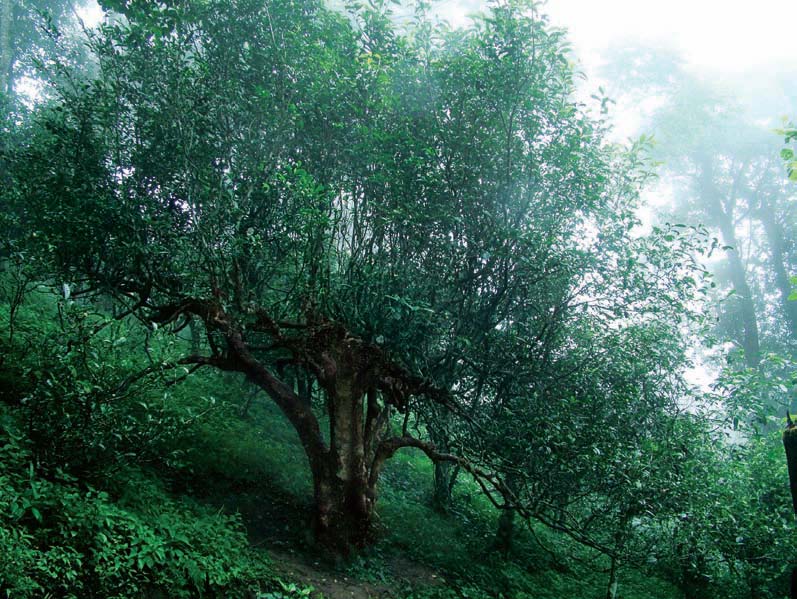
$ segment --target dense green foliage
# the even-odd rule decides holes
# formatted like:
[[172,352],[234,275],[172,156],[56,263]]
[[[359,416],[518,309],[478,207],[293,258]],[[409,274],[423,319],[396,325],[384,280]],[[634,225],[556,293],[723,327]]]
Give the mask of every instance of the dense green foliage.
[[[129,365],[121,350],[110,349],[109,337],[93,337],[92,342],[104,350],[81,345],[84,331],[61,312],[61,326],[54,320],[40,322],[38,318],[55,316],[56,303],[36,293],[17,314],[20,327],[13,343],[3,340],[4,403],[0,415],[0,499],[0,550],[4,557],[0,572],[0,589],[9,597],[61,596],[65,597],[206,596],[244,596],[249,588],[267,587],[271,579],[265,558],[250,553],[239,519],[216,513],[203,506],[171,498],[159,481],[141,467],[151,463],[178,464],[175,435],[189,424],[191,412],[185,404],[180,408],[159,392],[161,407],[147,405],[153,391],[137,387],[134,393],[113,392]],[[113,335],[118,347],[125,338]],[[7,323],[8,309],[1,314]]]
[[[685,223],[706,215],[707,225],[667,224],[644,230],[638,217],[640,191],[652,176],[646,139],[625,147],[609,143],[606,118],[577,103],[565,38],[528,1],[497,2],[465,31],[431,26],[421,3],[410,26],[398,27],[387,3],[350,4],[341,12],[312,0],[154,2],[104,2],[109,18],[80,42],[49,27],[48,48],[38,47],[45,91],[32,109],[8,97],[0,141],[2,254],[0,549],[9,556],[0,571],[0,588],[7,596],[156,597],[300,597],[312,591],[280,579],[259,545],[317,551],[354,575],[382,581],[415,597],[482,597],[616,596],[618,581],[627,596],[780,597],[786,592],[784,555],[795,552],[785,468],[772,425],[793,367],[793,311],[782,276],[793,260],[790,195],[763,143],[736,157],[711,158],[714,96],[686,80],[659,115],[661,123],[690,117],[700,125],[663,148],[692,169],[690,185],[679,190]],[[761,223],[773,249],[768,263],[781,300],[755,295],[735,242],[734,212],[743,204]],[[709,334],[736,342],[711,394],[686,384],[691,333]],[[446,577],[445,585],[402,585],[385,563],[403,552]],[[716,293],[717,281],[737,294],[722,305],[724,327],[713,328],[707,301]],[[720,249],[715,227],[726,244],[730,273],[713,278],[702,262]]]

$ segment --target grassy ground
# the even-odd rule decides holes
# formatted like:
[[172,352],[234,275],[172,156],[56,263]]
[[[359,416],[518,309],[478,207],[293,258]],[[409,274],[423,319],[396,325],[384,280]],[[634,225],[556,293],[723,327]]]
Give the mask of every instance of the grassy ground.
[[[28,360],[29,346],[9,346],[3,351],[12,357],[0,369],[3,407],[0,425],[0,448],[4,461],[0,482],[0,542],[8,567],[0,569],[0,594],[12,588],[18,597],[41,597],[40,589],[110,589],[100,595],[57,591],[64,596],[109,596],[112,588],[118,597],[161,596],[140,594],[140,589],[155,589],[163,581],[187,597],[200,596],[230,597],[232,564],[245,564],[236,579],[260,589],[257,599],[283,599],[292,597],[434,599],[502,597],[516,599],[604,599],[608,575],[605,559],[542,527],[528,529],[519,523],[513,552],[505,559],[490,550],[498,514],[465,476],[455,486],[453,511],[445,515],[431,509],[432,464],[412,448],[400,451],[387,465],[381,481],[375,544],[347,563],[328,564],[314,551],[308,525],[312,495],[308,464],[293,430],[265,395],[256,393],[240,378],[205,371],[170,389],[165,399],[159,389],[152,388],[153,398],[132,397],[131,408],[112,406],[119,411],[114,427],[127,422],[130,434],[146,431],[150,422],[189,422],[179,435],[162,439],[146,451],[162,456],[142,467],[136,466],[91,482],[41,473],[22,431],[21,402],[33,388],[31,381],[38,362]],[[620,573],[620,598],[664,599],[681,597],[671,584],[627,568]],[[49,296],[23,311],[18,330],[33,339],[59,336],[40,326],[53,306]],[[166,536],[176,530],[191,543],[182,549]],[[85,443],[102,446],[95,429]],[[246,529],[246,538],[237,532],[239,515]],[[154,563],[149,564],[143,553],[152,551]],[[0,326],[8,315],[0,308]],[[52,396],[57,408],[62,397]]]
[[[254,397],[245,416],[238,416],[251,391],[238,379],[207,379],[190,382],[180,392],[186,397],[213,390],[218,408],[184,440],[190,449],[181,468],[171,473],[174,490],[242,514],[252,544],[270,553],[278,573],[287,580],[285,596],[298,596],[312,586],[314,596],[339,597],[471,598],[502,597],[521,599],[605,598],[608,573],[605,560],[560,535],[538,526],[530,530],[519,522],[515,547],[506,560],[490,550],[498,514],[478,492],[475,485],[462,477],[455,488],[455,508],[448,514],[440,514],[430,507],[432,465],[416,450],[402,450],[387,466],[382,479],[378,506],[377,543],[347,564],[327,565],[314,553],[308,531],[311,485],[308,466],[295,434],[276,409],[262,394]],[[681,597],[671,584],[627,568],[620,573],[620,596],[637,599]]]

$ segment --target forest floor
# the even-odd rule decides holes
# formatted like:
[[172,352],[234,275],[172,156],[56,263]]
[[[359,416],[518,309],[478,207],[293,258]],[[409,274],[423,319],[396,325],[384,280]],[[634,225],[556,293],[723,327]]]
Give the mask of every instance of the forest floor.
[[[397,596],[397,588],[409,592],[415,589],[429,590],[447,586],[446,578],[442,571],[400,553],[388,550],[357,557],[347,563],[327,561],[313,549],[308,531],[309,505],[304,505],[282,492],[278,486],[268,484],[250,488],[231,489],[220,501],[213,502],[228,511],[241,513],[252,547],[266,550],[273,564],[273,570],[278,579],[307,592],[314,599],[390,599]],[[267,495],[263,495],[263,487],[268,489]]]
[[[428,566],[398,555],[390,556],[385,562],[381,580],[366,572],[341,571],[309,556],[298,552],[270,549],[269,553],[274,563],[274,570],[278,577],[297,582],[306,588],[311,587],[313,591],[310,597],[330,599],[389,599],[395,597],[397,587],[406,589],[418,587],[427,589],[447,585],[444,577]],[[368,579],[364,581],[361,577],[364,573]]]
[[[195,437],[189,440],[192,451],[187,455],[191,476],[171,481],[173,491],[231,514],[239,513],[252,547],[268,556],[276,583],[283,591],[265,595],[271,599],[490,599],[560,599],[564,597],[602,599],[606,596],[607,566],[603,557],[544,527],[518,522],[511,554],[503,557],[492,550],[498,515],[472,482],[463,476],[456,484],[453,509],[445,514],[432,510],[430,498],[433,469],[424,456],[412,450],[401,451],[387,464],[381,482],[373,545],[344,563],[327,561],[313,546],[309,525],[312,491],[308,467],[296,435],[269,401],[254,403],[247,417],[213,419],[195,429]],[[635,599],[677,599],[681,594],[669,583],[629,568],[620,572],[623,596]],[[227,385],[218,395],[235,405],[235,385]]]

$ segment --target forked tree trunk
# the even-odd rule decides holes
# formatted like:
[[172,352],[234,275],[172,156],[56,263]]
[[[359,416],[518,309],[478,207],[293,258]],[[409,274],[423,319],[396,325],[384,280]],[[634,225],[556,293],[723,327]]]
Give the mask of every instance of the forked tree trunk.
[[391,407],[406,411],[408,395],[430,392],[430,387],[386,359],[381,349],[349,335],[342,327],[329,323],[292,326],[305,332],[303,337],[284,337],[276,324],[263,313],[249,328],[259,327],[284,345],[293,355],[291,367],[306,371],[295,373],[300,376],[311,373],[324,393],[329,421],[328,443],[321,432],[319,421],[309,402],[294,385],[294,377],[282,381],[253,354],[239,327],[235,326],[218,303],[192,300],[180,306],[164,308],[159,315],[162,321],[172,320],[183,310],[202,317],[207,331],[220,331],[226,337],[227,351],[209,357],[191,356],[182,362],[215,366],[225,370],[242,372],[253,383],[267,393],[295,429],[308,460],[313,478],[315,509],[313,526],[317,542],[331,554],[346,556],[368,542],[374,511],[377,484],[384,462],[402,447],[417,447],[436,460],[457,461],[455,457],[437,453],[432,444],[407,436],[385,438]]
[[330,424],[330,442],[327,454],[317,469],[313,470],[316,511],[316,536],[319,543],[331,549],[345,553],[366,543],[373,513],[374,492],[369,486],[366,458],[364,399],[366,394],[352,356],[340,351],[334,358],[335,366],[334,381],[326,383],[325,387]]

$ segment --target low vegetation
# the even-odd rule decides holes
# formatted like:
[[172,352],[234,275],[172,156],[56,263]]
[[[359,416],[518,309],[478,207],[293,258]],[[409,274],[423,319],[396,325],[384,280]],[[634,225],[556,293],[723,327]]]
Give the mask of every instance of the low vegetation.
[[[67,11],[37,11],[38,34],[17,26],[11,61],[9,0],[0,0],[1,120],[0,128],[0,447],[0,594],[10,597],[427,598],[782,599],[797,583],[793,526],[797,473],[791,416],[795,377],[794,243],[789,182],[790,148],[733,157],[700,127],[657,146],[647,137],[623,145],[612,142],[606,97],[579,103],[566,37],[528,0],[496,1],[466,29],[434,24],[423,1],[403,25],[386,2],[349,3],[337,8],[316,0],[198,0],[167,2],[105,0],[102,25],[70,30]],[[676,62],[662,75],[642,57],[627,75],[628,92],[668,96],[655,113],[660,122],[709,124],[728,115]],[[658,170],[669,174],[682,211],[667,222],[642,223],[640,198]],[[768,243],[769,260],[742,260],[740,222],[746,218],[752,244]],[[714,370],[711,389],[690,385],[696,357]],[[15,92],[25,75],[41,89],[28,103]],[[727,269],[708,269],[722,252]]]

